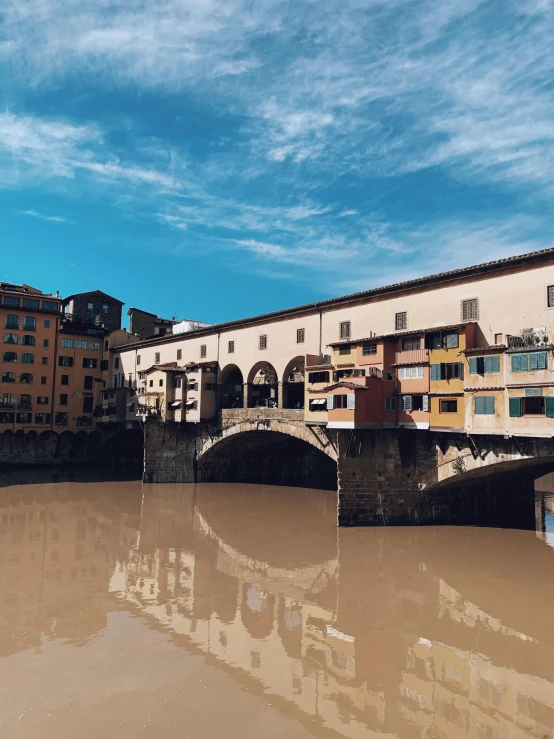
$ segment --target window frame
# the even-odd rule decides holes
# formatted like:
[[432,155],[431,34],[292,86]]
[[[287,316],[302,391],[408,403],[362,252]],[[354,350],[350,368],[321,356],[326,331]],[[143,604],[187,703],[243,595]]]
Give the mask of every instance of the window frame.
[[[470,298],[461,299],[460,304],[460,314],[461,322],[464,323],[474,322],[479,320],[480,307],[479,302],[479,298],[475,296]],[[475,310],[468,311],[473,315],[466,316],[466,309],[470,303],[471,304],[474,305]]]
[[258,350],[266,350],[267,348],[267,334],[262,334],[258,336]]
[[296,342],[297,344],[301,344],[305,343],[305,328],[298,328],[296,332]]
[[339,340],[347,340],[351,339],[351,321],[349,320],[339,322]]
[[408,311],[399,311],[395,313],[395,331],[399,331],[408,330]]

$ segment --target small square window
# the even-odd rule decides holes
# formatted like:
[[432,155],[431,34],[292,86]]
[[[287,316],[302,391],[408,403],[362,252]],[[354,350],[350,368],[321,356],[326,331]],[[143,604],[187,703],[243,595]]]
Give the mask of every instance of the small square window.
[[201,358],[205,358],[207,355],[207,345],[201,345],[200,348],[200,356]]
[[375,355],[377,352],[377,345],[375,344],[364,344],[363,347],[363,355],[366,356],[371,355]]
[[41,383],[42,385],[46,385],[47,383],[47,377],[45,376],[41,376]]
[[267,349],[267,335],[260,335],[259,338],[259,350],[263,350]]
[[42,357],[42,365],[47,365],[48,363],[48,357]]
[[351,321],[344,321],[339,323],[339,337],[342,341],[342,339],[351,339]]
[[399,312],[395,314],[395,330],[407,330],[408,326],[407,312]]
[[50,328],[50,321],[51,320],[48,319],[44,320],[44,328]]
[[299,328],[301,329],[297,329],[297,343],[304,343],[305,341],[305,329],[303,328]]
[[440,413],[457,413],[457,400],[453,399],[448,400],[439,400],[439,407]]
[[234,353],[235,347],[235,342],[233,341],[229,341],[228,344],[228,353]]
[[348,345],[343,345],[339,347],[339,354],[342,355],[347,355],[351,354],[351,347],[348,343]]
[[66,394],[60,394],[60,399],[59,404],[63,406],[69,405],[68,404],[68,395]]
[[43,348],[48,348],[49,346],[49,341],[48,339],[44,339],[43,342]]
[[495,345],[499,345],[503,343],[503,334],[501,333],[496,333],[495,335],[495,339],[494,341]]
[[62,374],[61,377],[61,385],[68,385],[69,383],[69,376],[66,374]]
[[461,320],[464,322],[473,321],[477,321],[479,318],[479,302],[477,298],[461,300]]

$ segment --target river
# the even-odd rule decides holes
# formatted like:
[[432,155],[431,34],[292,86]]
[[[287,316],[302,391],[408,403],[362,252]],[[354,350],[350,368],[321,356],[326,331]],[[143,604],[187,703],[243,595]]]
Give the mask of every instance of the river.
[[336,495],[327,491],[228,484],[146,485],[133,481],[72,481],[22,485],[15,474],[0,491],[0,737],[8,739],[143,739],[296,739],[302,737],[436,739],[549,739],[554,736],[554,496],[547,490],[538,501],[546,532],[461,527],[336,529]]

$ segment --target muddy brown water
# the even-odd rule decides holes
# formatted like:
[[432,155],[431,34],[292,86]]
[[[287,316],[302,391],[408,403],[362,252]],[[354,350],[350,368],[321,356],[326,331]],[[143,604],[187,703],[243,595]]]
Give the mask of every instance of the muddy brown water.
[[541,739],[554,736],[554,507],[552,493],[545,493],[542,508],[546,532],[447,527],[427,528],[336,529],[336,495],[327,491],[227,484],[167,485],[98,481],[17,485],[0,488],[0,737],[8,739],[186,738],[287,739],[314,737],[453,739]]

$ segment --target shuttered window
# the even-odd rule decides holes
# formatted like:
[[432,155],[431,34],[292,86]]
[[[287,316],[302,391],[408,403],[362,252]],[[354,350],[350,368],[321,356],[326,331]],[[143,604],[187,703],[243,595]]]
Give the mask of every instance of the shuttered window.
[[351,410],[355,409],[355,394],[348,394],[347,397],[347,409],[351,409]]
[[430,379],[433,380],[440,380],[441,378],[441,364],[431,364],[430,369]]
[[476,396],[474,399],[474,411],[476,415],[493,415],[495,411],[495,400],[494,396]]
[[545,408],[546,416],[550,418],[554,418],[554,397],[545,397]]
[[469,360],[469,370],[470,374],[479,374],[500,373],[500,355],[492,355],[494,356],[480,357],[471,357]]
[[472,321],[477,321],[479,318],[479,302],[477,298],[461,300],[461,319],[463,322]]
[[522,414],[522,405],[521,398],[509,398],[509,413],[510,417],[520,417]]
[[519,372],[541,370],[547,369],[547,352],[535,352],[530,354],[514,354],[511,358],[511,366],[512,372]]
[[351,321],[344,321],[339,323],[339,335],[340,339],[350,339],[351,335]]
[[[385,398],[385,411],[388,412],[392,412],[396,411],[396,397],[394,396],[390,396]],[[552,400],[554,401],[554,397]]]
[[334,396],[332,395],[328,395],[327,398],[327,410],[332,410],[334,406]]
[[412,396],[401,396],[401,410],[409,412],[412,410]]
[[429,397],[426,395],[425,394],[422,398],[422,410],[425,411],[429,411]]
[[463,363],[459,362],[460,363],[451,363],[431,364],[431,380],[458,379],[463,379]]
[[492,355],[484,358],[484,374],[495,373],[500,373],[500,355]]

